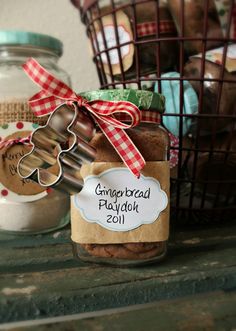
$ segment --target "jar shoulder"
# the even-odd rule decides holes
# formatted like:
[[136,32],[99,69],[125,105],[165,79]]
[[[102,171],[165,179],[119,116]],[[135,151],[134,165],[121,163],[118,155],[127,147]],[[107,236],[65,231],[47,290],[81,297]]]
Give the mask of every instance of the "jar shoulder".
[[[34,84],[32,82],[27,76],[24,72],[21,67],[22,63],[11,63],[13,64],[5,63],[0,63],[0,101],[2,100],[23,99],[27,99],[33,95],[33,94],[37,93],[39,88]],[[56,65],[51,65],[49,64],[44,67],[56,77],[64,82],[70,86],[70,79],[68,74],[62,69]]]

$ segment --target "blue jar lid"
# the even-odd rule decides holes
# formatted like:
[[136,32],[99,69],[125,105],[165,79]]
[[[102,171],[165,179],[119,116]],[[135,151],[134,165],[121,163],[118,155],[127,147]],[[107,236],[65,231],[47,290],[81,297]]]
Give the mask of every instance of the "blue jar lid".
[[[180,77],[179,73],[175,72],[171,72],[164,74],[160,77],[164,79],[161,82],[161,89],[162,93],[165,97],[166,101],[166,110],[163,117],[163,123],[166,128],[175,136],[179,136],[180,116],[165,116],[169,113],[173,113],[177,115],[180,114],[180,82],[178,78]],[[183,110],[183,115],[189,114],[193,114],[198,112],[198,97],[191,84],[187,80],[183,80],[183,97],[184,101]],[[189,131],[192,125],[192,118],[184,116],[182,118],[182,132],[185,136]],[[176,78],[176,80],[165,80],[165,78]],[[155,91],[159,90],[157,83],[155,86]]]
[[52,51],[58,55],[59,56],[61,56],[63,51],[63,45],[61,41],[56,38],[53,37],[48,35],[30,32],[14,30],[0,30],[0,46],[7,45],[11,46],[16,45],[22,45],[36,47],[44,48]]

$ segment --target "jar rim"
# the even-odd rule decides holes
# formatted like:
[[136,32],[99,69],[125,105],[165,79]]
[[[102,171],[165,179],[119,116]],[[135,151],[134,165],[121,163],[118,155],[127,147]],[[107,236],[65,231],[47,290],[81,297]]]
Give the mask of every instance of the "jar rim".
[[37,33],[25,31],[15,30],[0,30],[0,46],[25,46],[38,47],[44,49],[49,50],[56,54],[56,55],[61,56],[63,52],[63,43],[58,39],[54,37],[44,34]]
[[107,90],[98,90],[78,93],[83,97],[89,101],[99,100],[116,101],[125,101],[130,102],[134,104],[141,110],[149,110],[156,111],[162,114],[165,110],[165,98],[162,94],[145,90],[123,89],[109,89]]

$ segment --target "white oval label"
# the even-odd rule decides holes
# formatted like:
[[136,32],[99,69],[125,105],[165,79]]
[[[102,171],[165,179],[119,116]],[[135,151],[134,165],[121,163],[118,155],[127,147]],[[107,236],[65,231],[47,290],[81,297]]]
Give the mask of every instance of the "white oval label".
[[159,181],[151,177],[146,177],[142,175],[139,179],[135,178],[127,168],[114,168],[105,171],[98,176],[89,176],[85,178],[85,183],[81,192],[74,197],[74,204],[80,211],[83,218],[87,221],[92,223],[96,223],[109,230],[116,231],[127,231],[132,230],[144,224],[150,224],[154,222],[158,219],[159,215],[168,206],[168,198],[165,192],[161,189]]

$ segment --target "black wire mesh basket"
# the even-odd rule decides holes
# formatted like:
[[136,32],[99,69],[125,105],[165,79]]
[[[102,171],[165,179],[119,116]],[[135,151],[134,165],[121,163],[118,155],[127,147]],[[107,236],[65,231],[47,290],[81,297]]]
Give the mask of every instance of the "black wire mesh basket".
[[147,89],[162,93],[166,96],[166,111],[162,119],[163,125],[177,138],[178,144],[172,144],[172,149],[178,152],[178,163],[171,171],[171,198],[172,220],[176,220],[179,224],[207,223],[232,222],[236,217],[236,80],[236,5],[234,0],[119,0],[87,0],[83,1],[71,0],[80,10],[81,18],[86,27],[100,83],[101,89],[118,88],[130,88]]

